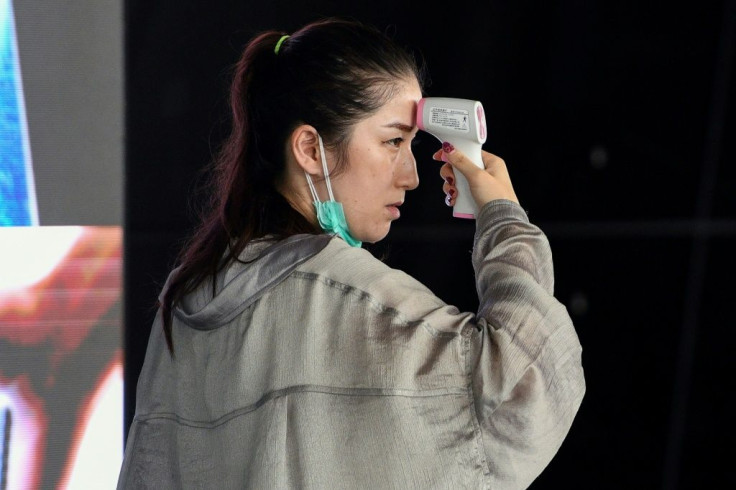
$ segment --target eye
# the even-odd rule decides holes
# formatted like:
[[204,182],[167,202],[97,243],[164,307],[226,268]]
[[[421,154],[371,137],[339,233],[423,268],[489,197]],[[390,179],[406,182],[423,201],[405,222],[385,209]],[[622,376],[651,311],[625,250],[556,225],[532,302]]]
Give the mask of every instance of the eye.
[[385,142],[388,144],[395,147],[399,147],[404,142],[404,138],[402,137],[396,137],[398,138],[394,138],[387,141]]

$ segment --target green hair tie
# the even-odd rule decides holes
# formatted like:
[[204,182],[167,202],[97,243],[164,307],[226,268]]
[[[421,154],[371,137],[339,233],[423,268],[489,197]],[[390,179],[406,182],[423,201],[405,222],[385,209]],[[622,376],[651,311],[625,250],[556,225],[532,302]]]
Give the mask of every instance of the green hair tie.
[[288,35],[283,35],[279,40],[276,45],[274,49],[274,52],[277,56],[278,55],[280,47],[285,40],[291,36]]

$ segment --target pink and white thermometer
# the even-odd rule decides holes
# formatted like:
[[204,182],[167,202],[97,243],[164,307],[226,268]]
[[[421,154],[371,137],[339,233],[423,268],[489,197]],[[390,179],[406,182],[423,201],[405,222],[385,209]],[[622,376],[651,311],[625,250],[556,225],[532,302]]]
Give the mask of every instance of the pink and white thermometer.
[[[417,124],[418,128],[436,137],[442,142],[448,142],[461,151],[480,168],[484,168],[481,153],[481,149],[487,135],[485,116],[482,104],[478,101],[456,98],[432,97],[421,98],[418,104],[417,115]],[[455,171],[455,185],[458,192],[453,210],[453,216],[458,218],[475,219],[479,210],[469,190],[467,179],[459,171]]]

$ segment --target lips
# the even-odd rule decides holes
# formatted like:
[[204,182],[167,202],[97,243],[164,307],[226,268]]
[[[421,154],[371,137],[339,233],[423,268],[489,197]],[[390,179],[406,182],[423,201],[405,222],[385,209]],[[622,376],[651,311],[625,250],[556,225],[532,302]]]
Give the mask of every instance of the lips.
[[392,219],[398,219],[400,216],[400,212],[399,208],[403,203],[404,202],[400,201],[387,205],[387,209],[388,209],[391,215]]

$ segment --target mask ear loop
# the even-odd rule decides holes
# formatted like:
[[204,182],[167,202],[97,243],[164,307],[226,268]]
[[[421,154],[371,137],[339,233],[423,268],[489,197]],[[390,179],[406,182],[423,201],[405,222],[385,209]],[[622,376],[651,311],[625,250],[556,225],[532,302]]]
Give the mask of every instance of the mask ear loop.
[[329,173],[326,162],[326,158],[322,139],[320,135],[318,135],[321,159],[327,187],[330,201],[335,201],[329,177]]
[[314,202],[320,202],[314,185],[310,175],[305,171],[305,175],[309,186],[312,197]]
[[[329,173],[326,162],[326,157],[322,138],[318,134],[318,138],[320,150],[321,161],[325,178],[326,185],[328,190],[329,200],[333,202],[335,201],[333,192],[331,187],[331,183],[329,177]],[[305,171],[305,174],[314,202],[320,202],[317,192],[310,175]]]

